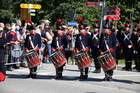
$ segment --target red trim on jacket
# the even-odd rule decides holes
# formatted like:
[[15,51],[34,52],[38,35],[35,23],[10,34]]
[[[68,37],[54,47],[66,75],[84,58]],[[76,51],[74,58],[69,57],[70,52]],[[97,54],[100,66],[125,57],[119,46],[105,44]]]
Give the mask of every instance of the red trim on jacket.
[[58,48],[61,50],[65,49],[61,46],[61,47]]
[[38,47],[36,47],[35,50],[37,51],[41,48]]
[[111,53],[112,52],[115,50],[112,48],[109,49]]
[[25,49],[26,50],[28,50],[27,46]]
[[85,47],[86,51],[88,51],[90,49],[87,47]]

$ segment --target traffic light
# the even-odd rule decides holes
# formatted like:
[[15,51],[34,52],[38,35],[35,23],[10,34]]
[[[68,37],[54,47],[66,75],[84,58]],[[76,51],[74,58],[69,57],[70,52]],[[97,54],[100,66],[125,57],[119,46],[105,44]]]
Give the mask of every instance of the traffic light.
[[[37,10],[33,9],[28,9],[28,14],[29,12],[31,16],[35,16],[36,15],[35,12]],[[32,13],[33,12],[35,13]]]

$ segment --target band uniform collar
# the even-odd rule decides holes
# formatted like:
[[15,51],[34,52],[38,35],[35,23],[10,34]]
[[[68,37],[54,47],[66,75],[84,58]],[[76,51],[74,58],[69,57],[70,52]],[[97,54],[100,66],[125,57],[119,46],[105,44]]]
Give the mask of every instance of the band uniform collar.
[[109,35],[111,34],[111,31],[110,31],[106,34]]
[[129,34],[130,32],[131,31],[126,31],[125,34]]
[[86,32],[82,32],[84,33],[80,34],[85,36],[86,34]]
[[64,36],[63,35],[63,33],[59,34],[60,37]]
[[38,33],[35,32],[32,34],[29,35],[34,35],[34,36]]

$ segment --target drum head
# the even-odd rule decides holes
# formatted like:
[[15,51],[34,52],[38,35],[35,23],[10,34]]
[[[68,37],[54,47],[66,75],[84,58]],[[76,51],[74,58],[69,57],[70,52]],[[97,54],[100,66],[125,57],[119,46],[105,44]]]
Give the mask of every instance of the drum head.
[[16,44],[18,45],[12,45],[11,48],[11,52],[12,56],[17,58],[21,56],[23,52],[23,47],[22,49],[23,46],[19,44],[21,43]]

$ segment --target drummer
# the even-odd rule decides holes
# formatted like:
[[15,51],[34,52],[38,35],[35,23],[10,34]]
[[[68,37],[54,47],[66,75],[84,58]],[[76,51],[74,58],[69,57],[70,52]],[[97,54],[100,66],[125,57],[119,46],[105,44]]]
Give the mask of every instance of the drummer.
[[[102,55],[103,55],[107,53],[111,52],[112,55],[115,59],[116,57],[115,53],[116,45],[116,38],[115,34],[111,32],[110,27],[108,24],[106,24],[102,27],[104,28],[104,33],[102,37],[101,36],[99,51],[101,56]],[[111,70],[105,71],[105,79],[104,77],[103,81],[111,81],[112,79],[113,73],[113,69],[109,69]]]
[[[25,50],[28,54],[29,50],[33,50],[37,51],[38,55],[40,53],[38,52],[40,47],[41,47],[41,38],[39,34],[34,32],[34,28],[35,29],[33,25],[29,26],[27,28],[27,31],[28,29],[30,34],[27,35],[26,38],[24,45],[25,46]],[[36,76],[37,66],[33,67],[28,69],[30,69],[30,74],[26,77],[29,78],[36,78]]]
[[[89,51],[90,47],[91,36],[87,33],[86,34],[85,25],[79,25],[79,27],[80,35],[79,33],[76,39],[75,45],[75,49],[76,53],[82,52]],[[80,75],[79,79],[87,79],[88,77],[88,71],[89,67],[87,67],[83,69],[80,69]]]
[[[64,35],[63,31],[66,29],[60,25],[58,25],[57,28],[57,36],[56,34],[53,38],[52,45],[52,51],[54,52],[58,50],[60,50],[65,56],[65,52],[64,51],[67,46],[67,44],[68,40],[66,35]],[[63,78],[62,77],[63,68],[65,64],[57,68],[56,69],[56,74],[55,79]]]

